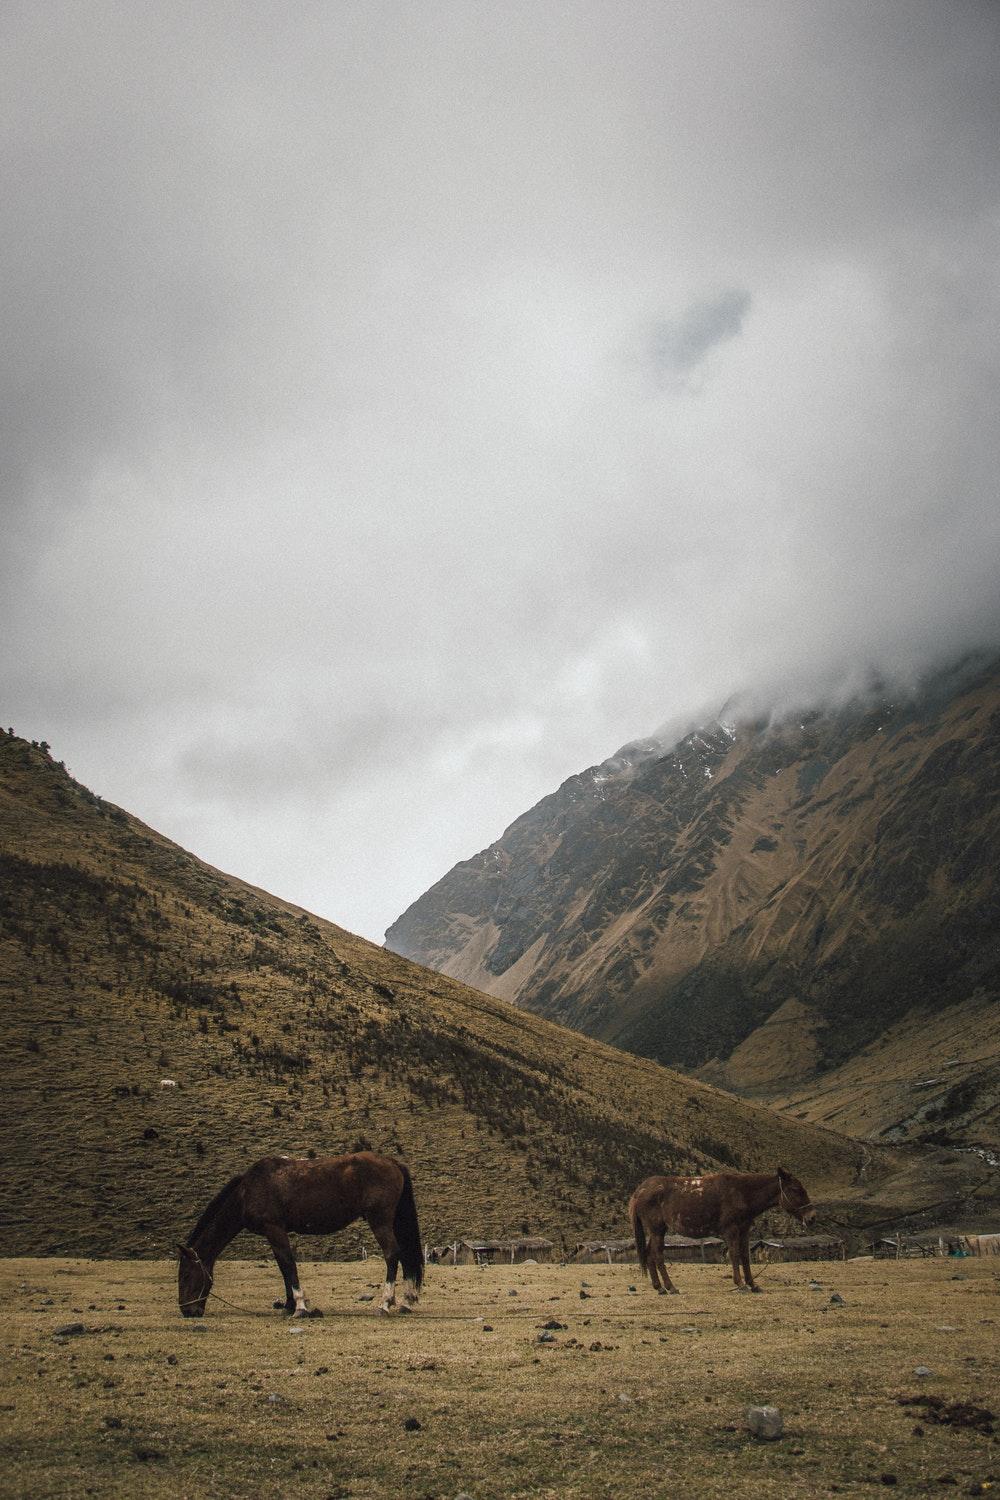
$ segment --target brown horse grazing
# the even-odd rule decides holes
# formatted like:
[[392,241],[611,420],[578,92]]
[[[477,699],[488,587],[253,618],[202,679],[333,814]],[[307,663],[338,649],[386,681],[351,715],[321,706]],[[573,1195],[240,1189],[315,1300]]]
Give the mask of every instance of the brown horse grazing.
[[807,1225],[816,1215],[801,1181],[779,1167],[774,1175],[722,1172],[697,1177],[655,1176],[645,1179],[632,1195],[628,1207],[641,1267],[648,1272],[655,1291],[677,1293],[664,1264],[664,1236],[667,1231],[697,1238],[720,1234],[727,1243],[735,1286],[742,1291],[739,1272],[741,1263],[746,1287],[754,1293],[760,1290],[753,1280],[749,1256],[749,1229],[756,1216],[778,1205]]
[[390,1158],[366,1151],[338,1157],[297,1159],[281,1156],[266,1157],[231,1180],[206,1207],[185,1244],[179,1246],[178,1302],[184,1317],[202,1317],[213,1283],[213,1270],[218,1255],[243,1229],[267,1238],[285,1283],[285,1301],[273,1304],[298,1317],[307,1314],[288,1233],[331,1234],[364,1217],[386,1258],[386,1278],[379,1310],[387,1313],[394,1304],[397,1269],[402,1262],[405,1280],[399,1311],[408,1312],[417,1299],[423,1276],[423,1254],[410,1174],[406,1166]]

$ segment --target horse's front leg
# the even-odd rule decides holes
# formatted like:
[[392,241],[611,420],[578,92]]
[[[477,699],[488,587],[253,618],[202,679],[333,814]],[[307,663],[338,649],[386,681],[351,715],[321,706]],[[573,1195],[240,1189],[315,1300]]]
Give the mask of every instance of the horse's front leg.
[[730,1259],[734,1284],[737,1290],[743,1290],[740,1278],[740,1238],[738,1230],[731,1230],[726,1232],[725,1237]]
[[287,1232],[279,1225],[270,1224],[262,1226],[261,1231],[271,1247],[284,1281],[286,1296],[284,1304],[277,1302],[273,1305],[278,1308],[283,1306],[286,1312],[294,1316],[304,1316],[307,1311],[305,1299],[298,1283],[297,1266]]
[[748,1225],[740,1231],[740,1255],[745,1283],[752,1293],[759,1293],[761,1289],[754,1280],[751,1267],[749,1248],[749,1238],[750,1230]]

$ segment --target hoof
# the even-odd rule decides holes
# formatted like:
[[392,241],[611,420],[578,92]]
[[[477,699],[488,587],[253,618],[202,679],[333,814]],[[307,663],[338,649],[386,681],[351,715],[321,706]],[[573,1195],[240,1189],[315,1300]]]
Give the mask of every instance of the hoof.
[[379,1317],[390,1316],[391,1308],[387,1306],[381,1305],[377,1311]]
[[666,1288],[659,1286],[656,1289],[657,1295],[666,1295]]
[[755,1294],[759,1294],[762,1293],[762,1288],[755,1284],[750,1285],[750,1291]]
[[304,1306],[296,1307],[290,1315],[294,1318],[307,1318],[312,1316],[311,1312]]
[[278,1310],[287,1311],[287,1305],[283,1300],[279,1299],[274,1301],[272,1305],[274,1310]]
[[668,1290],[670,1295],[680,1295],[680,1292],[678,1288],[671,1286]]
[[399,1304],[398,1310],[399,1314],[410,1314],[412,1310],[411,1306],[405,1303]]

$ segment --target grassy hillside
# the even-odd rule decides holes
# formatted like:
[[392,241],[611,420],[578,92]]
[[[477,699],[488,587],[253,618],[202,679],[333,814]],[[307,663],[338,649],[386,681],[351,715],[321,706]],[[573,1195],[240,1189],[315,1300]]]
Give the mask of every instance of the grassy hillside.
[[[519,820],[488,851],[456,867],[394,924],[386,938],[395,949],[567,1025],[673,1066],[702,1071],[725,1086],[781,1098],[866,1053],[871,1064],[888,1032],[896,1037],[897,1062],[916,1083],[929,1062],[916,1053],[908,1064],[899,1049],[907,1020],[914,1043],[948,1011],[971,1037],[990,1026],[1000,995],[1000,875],[996,857],[1000,836],[1000,664],[979,662],[943,674],[912,698],[861,702],[779,724],[717,724],[688,737],[666,754],[647,745],[572,779]],[[974,1109],[950,1111],[950,1139],[969,1145],[990,1143],[1000,1130],[995,1086],[969,1078],[978,1093]],[[962,1045],[951,1085],[965,1082]],[[911,1112],[905,1109],[883,1128],[902,1128]]]
[[[0,1229],[5,1253],[159,1253],[187,1230],[212,1191],[265,1152],[339,1152],[361,1140],[407,1157],[414,1169],[425,1237],[528,1231],[571,1236],[606,1226],[622,1232],[624,1199],[649,1169],[787,1165],[832,1199],[885,1201],[881,1185],[894,1163],[886,1156],[858,1187],[859,1147],[830,1132],[802,1126],[537,1019],[388,953],[207,866],[73,781],[45,749],[5,735],[0,740],[0,988],[8,1108],[1,1136],[6,1181]],[[341,1249],[355,1250],[366,1229],[340,1237]]]
[[769,1102],[803,1119],[808,1118],[849,1134],[890,1141],[926,1141],[942,1145],[957,1140],[976,1143],[977,1148],[1000,1162],[1000,1006],[972,1002],[930,1014],[920,1011],[889,1029],[880,1039],[837,1068],[781,1094],[769,1095]]

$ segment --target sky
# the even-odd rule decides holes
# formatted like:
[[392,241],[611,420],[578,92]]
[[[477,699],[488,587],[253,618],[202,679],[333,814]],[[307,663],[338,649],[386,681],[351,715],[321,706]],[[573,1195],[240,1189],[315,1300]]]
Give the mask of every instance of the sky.
[[491,8],[468,0],[10,1],[3,7],[0,442],[0,719],[28,738],[45,739],[78,779],[212,863],[373,939],[457,860],[471,856],[562,780],[664,723],[709,713],[736,692],[820,697],[873,670],[909,679],[968,648],[999,642],[1000,9],[988,0],[754,0],[514,0]]

